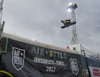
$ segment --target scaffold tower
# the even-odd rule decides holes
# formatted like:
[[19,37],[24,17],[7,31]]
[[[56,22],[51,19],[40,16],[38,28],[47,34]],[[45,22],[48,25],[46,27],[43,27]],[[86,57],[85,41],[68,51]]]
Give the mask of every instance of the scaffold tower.
[[[77,7],[77,5],[72,3],[69,3],[68,9],[72,10],[70,11],[71,13],[71,22],[76,22],[75,10]],[[77,37],[76,28],[76,24],[73,24],[72,27],[72,37],[71,44],[79,44],[79,41]]]

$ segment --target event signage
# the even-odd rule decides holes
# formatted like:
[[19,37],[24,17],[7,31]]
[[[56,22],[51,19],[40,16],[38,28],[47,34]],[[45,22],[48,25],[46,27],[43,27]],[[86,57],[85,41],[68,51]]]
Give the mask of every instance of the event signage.
[[81,72],[82,68],[81,63],[81,59],[80,55],[61,51],[60,50],[56,50],[40,46],[33,45],[25,43],[10,39],[8,39],[8,43],[6,43],[6,39],[8,38],[3,38],[2,41],[3,44],[2,45],[3,48],[2,49],[4,52],[6,45],[7,47],[7,52],[6,54],[2,54],[2,55],[1,59],[3,63],[6,68],[1,70],[6,70],[15,77],[74,77],[78,76],[76,77],[81,77]]
[[96,67],[89,67],[91,75],[91,77],[100,77],[100,68]]
[[12,63],[16,70],[19,70],[17,71],[21,70],[24,65],[25,52],[25,50],[14,47],[12,47]]

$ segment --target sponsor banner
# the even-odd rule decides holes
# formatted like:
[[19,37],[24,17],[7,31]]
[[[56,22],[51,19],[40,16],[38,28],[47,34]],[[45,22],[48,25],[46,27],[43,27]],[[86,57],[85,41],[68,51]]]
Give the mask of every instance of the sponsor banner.
[[[60,51],[47,48],[33,45],[24,43],[22,42],[16,41],[11,39],[7,39],[8,40],[6,44],[6,39],[7,38],[3,38],[2,41],[2,48],[3,46],[2,50],[5,51],[6,51],[6,53],[1,55],[0,65],[1,63],[3,67],[4,67],[6,68],[1,68],[0,70],[3,70],[8,72],[15,77],[74,77],[78,76],[76,77],[81,77],[81,59],[80,55]],[[6,46],[6,50],[5,48]]]
[[89,67],[91,75],[91,77],[100,77],[100,68],[96,67]]

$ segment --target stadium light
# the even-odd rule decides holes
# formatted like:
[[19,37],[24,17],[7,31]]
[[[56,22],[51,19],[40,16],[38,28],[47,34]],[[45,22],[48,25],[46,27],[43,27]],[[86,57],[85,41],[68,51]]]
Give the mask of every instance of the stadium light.
[[70,1],[68,5],[71,6],[74,4],[71,2]]
[[68,9],[67,7],[67,11],[70,12],[73,10],[69,8]]
[[77,4],[73,4],[71,1],[68,5],[69,5],[67,9],[68,12],[72,12],[71,11],[77,8]]

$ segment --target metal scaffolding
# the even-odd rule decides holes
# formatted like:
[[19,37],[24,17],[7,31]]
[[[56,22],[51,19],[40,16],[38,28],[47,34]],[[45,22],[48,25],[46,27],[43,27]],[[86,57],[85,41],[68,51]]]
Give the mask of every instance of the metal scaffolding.
[[[76,24],[75,24],[73,25],[72,26],[72,37],[71,44],[78,44],[79,42],[77,37],[76,28]],[[75,13],[75,9],[73,7],[71,13],[71,18],[72,22],[76,21]]]

